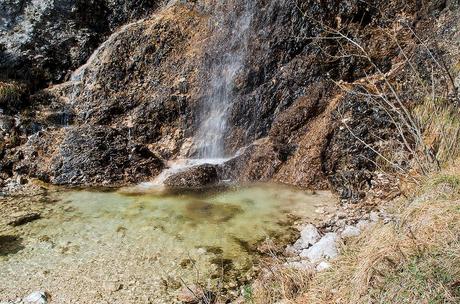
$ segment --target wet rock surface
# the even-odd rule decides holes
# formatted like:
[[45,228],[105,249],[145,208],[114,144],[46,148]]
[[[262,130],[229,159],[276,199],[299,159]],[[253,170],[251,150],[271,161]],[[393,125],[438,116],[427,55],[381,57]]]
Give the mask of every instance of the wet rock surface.
[[[163,168],[163,162],[145,146],[138,145],[130,141],[126,133],[109,127],[87,127],[70,128],[61,130],[59,136],[46,136],[49,134],[38,134],[30,140],[25,150],[21,170],[29,170],[29,175],[36,177],[46,182],[62,185],[112,185],[130,183],[148,178],[157,175]],[[53,146],[51,142],[58,138],[59,142]],[[37,147],[41,148],[37,154]]]
[[269,181],[273,176],[282,163],[281,157],[268,138],[263,138],[238,152],[240,154],[224,163],[219,169],[220,174],[224,180],[229,180],[243,183],[248,182],[265,181]]
[[218,184],[220,180],[218,175],[217,166],[213,165],[205,164],[206,165],[196,166],[184,171],[173,175],[167,178],[164,183],[167,188],[180,190],[181,189],[185,190],[189,190],[205,188],[214,186]]
[[[4,0],[0,29],[3,34],[0,69],[14,71],[6,74],[0,85],[0,137],[0,187],[7,187],[20,176],[35,177],[57,184],[88,185],[106,185],[139,182],[153,179],[161,169],[157,157],[149,155],[148,151],[165,160],[196,156],[195,136],[203,118],[201,113],[203,102],[213,96],[210,69],[219,65],[225,51],[234,20],[231,16],[241,14],[244,6],[240,0],[218,5],[207,1],[170,2],[168,6],[159,1],[79,1],[71,4],[64,1],[45,1],[40,5],[32,1],[20,2]],[[298,5],[293,2],[255,1],[248,32],[248,43],[241,58],[242,66],[235,74],[224,137],[227,156],[241,152],[220,169],[223,177],[237,182],[272,181],[319,189],[333,189],[345,200],[359,201],[374,186],[377,151],[394,149],[399,139],[386,112],[372,107],[372,100],[355,91],[353,85],[372,75],[390,72],[400,59],[397,46],[377,30],[392,23],[396,15],[406,18],[417,28],[426,29],[431,20],[454,9],[456,5],[426,6],[413,2],[403,5],[395,1],[329,1],[325,2],[305,1]],[[373,63],[363,58],[343,55],[357,51],[332,39],[314,39],[310,37],[326,38],[339,27],[369,50]],[[404,34],[405,39],[414,40],[413,35]],[[32,71],[33,76],[27,76],[25,69]],[[410,165],[400,161],[401,167]],[[33,80],[31,85],[24,77]]]

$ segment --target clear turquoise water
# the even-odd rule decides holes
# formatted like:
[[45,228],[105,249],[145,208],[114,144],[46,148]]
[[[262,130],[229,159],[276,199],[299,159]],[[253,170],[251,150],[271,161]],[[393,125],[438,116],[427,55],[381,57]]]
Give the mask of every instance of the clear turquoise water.
[[25,294],[31,290],[48,290],[59,303],[113,303],[113,292],[106,287],[114,282],[123,286],[116,294],[122,303],[144,303],[135,296],[155,297],[154,303],[173,303],[178,289],[185,284],[204,284],[212,289],[235,280],[243,280],[257,258],[254,250],[260,242],[268,238],[276,239],[287,236],[286,224],[289,220],[289,213],[304,217],[313,216],[317,205],[333,204],[334,200],[329,192],[312,193],[276,185],[259,185],[210,194],[194,195],[168,195],[160,193],[132,193],[127,189],[115,192],[76,191],[57,193],[58,202],[53,206],[50,216],[10,230],[8,234],[21,236],[23,249],[16,253],[0,257],[0,300],[10,299]]

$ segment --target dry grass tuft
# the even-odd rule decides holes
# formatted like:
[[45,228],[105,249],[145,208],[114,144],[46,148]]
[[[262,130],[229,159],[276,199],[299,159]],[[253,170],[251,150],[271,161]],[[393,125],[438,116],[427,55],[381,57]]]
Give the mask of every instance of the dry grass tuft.
[[460,194],[444,199],[442,193],[433,195],[433,192],[440,191],[444,186],[454,184],[458,189],[460,174],[446,179],[441,175],[427,182],[426,192],[411,202],[403,201],[395,202],[394,211],[397,221],[384,225],[377,225],[353,243],[347,245],[342,255],[336,262],[336,267],[331,271],[315,277],[306,293],[298,303],[460,303]]
[[460,303],[460,166],[453,166],[448,170],[428,178],[413,199],[399,199],[391,203],[389,207],[395,220],[387,224],[377,224],[357,238],[343,246],[341,255],[334,263],[333,267],[328,271],[314,275],[292,270],[275,271],[258,285],[254,289],[253,303],[274,303],[279,299],[285,299],[289,303],[445,303]]
[[450,160],[460,157],[460,111],[457,105],[448,99],[440,98],[431,98],[416,107],[413,112],[423,128],[424,141],[432,150],[436,158],[443,166]]
[[19,103],[25,92],[25,88],[24,86],[14,82],[10,83],[2,82],[0,80],[0,106],[15,106]]
[[246,296],[246,303],[262,303],[267,304],[278,303],[278,301],[283,300],[288,303],[295,303],[299,293],[307,289],[310,281],[313,275],[313,271],[303,270],[285,267],[280,259],[275,257],[263,263],[262,268],[265,270],[252,286],[250,295]]

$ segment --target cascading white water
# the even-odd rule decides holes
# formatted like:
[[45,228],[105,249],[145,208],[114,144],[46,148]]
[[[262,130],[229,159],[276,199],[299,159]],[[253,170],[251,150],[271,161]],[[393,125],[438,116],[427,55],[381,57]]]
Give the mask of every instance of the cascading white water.
[[215,32],[224,32],[224,35],[219,35],[217,51],[211,65],[208,69],[210,73],[209,91],[202,105],[201,112],[201,123],[195,139],[195,143],[198,151],[198,157],[211,159],[225,157],[224,139],[228,126],[228,113],[232,103],[234,96],[233,92],[235,79],[243,66],[247,51],[249,36],[250,25],[254,14],[254,1],[247,0],[242,4],[237,1],[220,1],[216,6],[216,17],[218,20]]

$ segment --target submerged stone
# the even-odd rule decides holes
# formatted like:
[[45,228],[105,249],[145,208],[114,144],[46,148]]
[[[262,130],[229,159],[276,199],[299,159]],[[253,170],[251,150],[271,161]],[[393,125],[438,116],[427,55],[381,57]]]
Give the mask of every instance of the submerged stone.
[[198,222],[203,221],[215,222],[220,223],[229,221],[237,215],[242,213],[243,209],[239,206],[225,203],[224,204],[216,203],[210,203],[203,201],[198,200],[194,200],[186,205],[186,210],[185,217],[189,219],[194,220]]
[[0,257],[3,256],[7,256],[7,255],[16,253],[25,248],[22,243],[23,242],[22,238],[16,236],[10,235],[0,235]]
[[103,283],[103,287],[106,291],[111,292],[115,292],[121,290],[123,287],[123,285],[117,281],[106,281]]
[[11,219],[8,225],[13,226],[20,226],[38,219],[41,217],[40,213],[36,212],[19,212],[11,215]]

